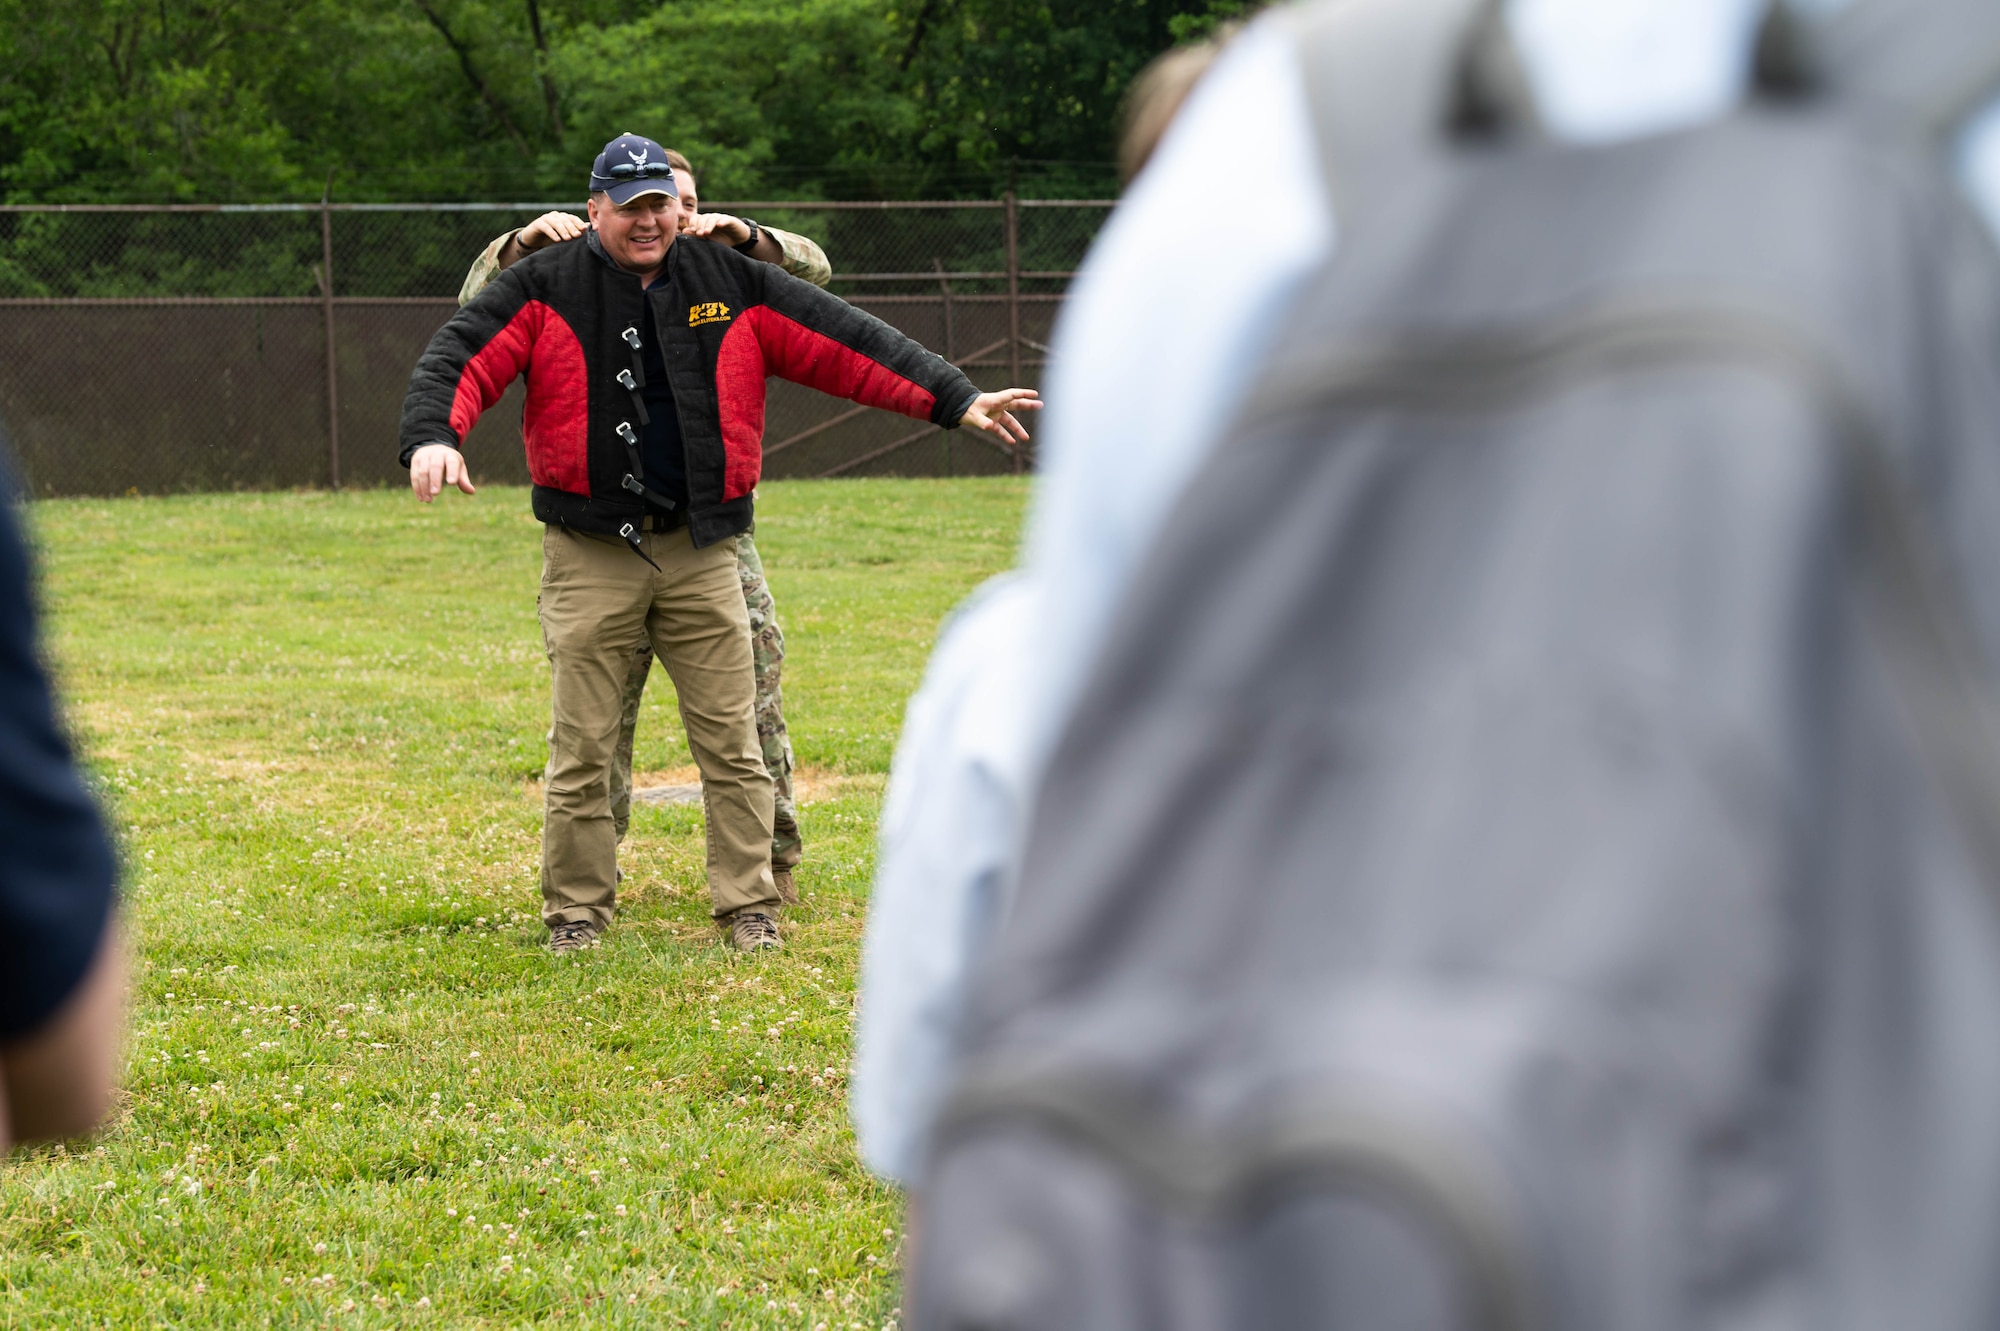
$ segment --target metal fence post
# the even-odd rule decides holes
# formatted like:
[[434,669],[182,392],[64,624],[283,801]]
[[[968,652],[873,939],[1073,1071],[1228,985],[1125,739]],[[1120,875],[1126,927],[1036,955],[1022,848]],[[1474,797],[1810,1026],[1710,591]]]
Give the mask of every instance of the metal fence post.
[[330,174],[320,207],[322,239],[322,260],[319,273],[322,297],[325,345],[325,384],[327,411],[328,476],[331,489],[340,489],[339,416],[333,292],[330,192]]
[[[940,256],[934,256],[933,263],[937,272],[942,300],[944,355],[945,361],[956,363],[952,291]],[[946,476],[953,476],[952,432],[946,431],[941,433]]]
[[[1018,214],[1016,193],[1011,187],[1004,196],[1005,239],[1008,303],[1010,387],[1018,387],[1021,382],[1020,360],[1019,293],[1020,268],[1018,246]],[[1018,474],[1026,468],[1023,447],[1017,443],[1013,446],[1013,470]]]

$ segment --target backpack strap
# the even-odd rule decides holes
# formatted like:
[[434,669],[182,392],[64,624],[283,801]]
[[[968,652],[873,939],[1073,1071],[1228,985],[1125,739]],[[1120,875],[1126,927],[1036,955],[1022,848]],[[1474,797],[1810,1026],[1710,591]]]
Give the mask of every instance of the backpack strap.
[[1445,146],[1448,108],[1456,101],[1460,62],[1476,25],[1493,26],[1499,7],[1490,0],[1319,0],[1281,12],[1280,18],[1299,47],[1324,177],[1337,216],[1351,208],[1370,174],[1394,168]]
[[1845,93],[1859,102],[1894,114],[1924,134],[1940,139],[1954,134],[1969,116],[2000,94],[2000,6],[1989,0],[1855,0],[1826,19],[1818,36],[1826,62]]
[[[1365,178],[1441,150],[1453,141],[1539,131],[1535,99],[1507,26],[1505,0],[1320,0],[1285,11],[1281,18],[1300,47],[1323,170],[1338,215],[1343,204],[1351,208]],[[1785,0],[1767,0],[1752,63],[1752,87],[1764,97],[1795,98],[1819,89],[1824,71],[1814,31]],[[1928,5],[1981,11],[1984,25],[1996,31],[1993,53],[2000,67],[2000,9],[1987,0],[1924,0]],[[1887,0],[1875,0],[1865,13],[1899,8]]]

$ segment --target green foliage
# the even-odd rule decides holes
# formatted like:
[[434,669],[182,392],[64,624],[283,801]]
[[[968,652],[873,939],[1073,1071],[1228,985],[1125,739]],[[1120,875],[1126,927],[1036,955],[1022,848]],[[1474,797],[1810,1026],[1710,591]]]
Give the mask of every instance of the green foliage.
[[[9,1327],[516,1326],[881,1327],[894,1319],[901,1202],[855,1160],[844,1105],[854,977],[887,757],[941,616],[979,580],[1011,562],[1025,486],[1006,480],[781,482],[761,486],[759,542],[787,634],[787,713],[801,765],[802,907],[786,912],[786,950],[751,959],[724,950],[709,919],[698,809],[637,807],[622,858],[621,914],[598,948],[558,961],[542,950],[536,889],[547,671],[534,614],[540,535],[522,490],[491,489],[424,508],[399,491],[38,502],[29,510],[66,708],[124,847],[126,921],[136,952],[126,1073],[115,1119],[98,1140],[0,1162],[0,1321]],[[689,781],[670,682],[656,670],[638,731],[641,779]]]
[[581,194],[589,158],[609,136],[631,128],[683,149],[703,168],[707,196],[906,197],[992,193],[1019,167],[1023,191],[1057,195],[1108,191],[1119,103],[1134,74],[1155,54],[1242,10],[1244,0],[1112,0],[1061,9],[1043,0],[73,0],[0,0],[0,193],[13,202],[312,199],[331,177],[342,199],[565,198]]
[[1246,19],[1261,7],[1253,0],[1209,0],[1205,10],[1176,14],[1168,20],[1168,29],[1175,44],[1186,44],[1210,37],[1221,25]]
[[57,193],[75,200],[233,198],[245,190],[297,195],[311,166],[291,153],[294,142],[265,99],[271,79],[256,69],[257,57],[296,25],[294,13],[277,0],[214,6],[180,0],[157,6],[139,0],[82,0],[58,6],[31,0],[0,0],[0,185],[15,199]]

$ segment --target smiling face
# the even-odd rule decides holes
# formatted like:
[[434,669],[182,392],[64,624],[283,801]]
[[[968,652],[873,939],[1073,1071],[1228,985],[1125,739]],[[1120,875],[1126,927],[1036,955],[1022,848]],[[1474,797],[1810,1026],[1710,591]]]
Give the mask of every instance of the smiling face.
[[665,261],[666,254],[682,224],[683,209],[677,198],[663,193],[642,194],[623,205],[612,205],[607,195],[600,193],[591,195],[588,206],[590,220],[607,254],[622,268],[645,277],[655,273]]

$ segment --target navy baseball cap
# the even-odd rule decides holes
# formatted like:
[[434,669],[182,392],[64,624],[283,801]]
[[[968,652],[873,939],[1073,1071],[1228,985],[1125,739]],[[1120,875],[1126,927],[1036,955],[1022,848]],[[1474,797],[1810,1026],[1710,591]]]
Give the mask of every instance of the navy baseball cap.
[[626,132],[609,142],[593,163],[590,185],[591,192],[603,191],[614,205],[622,205],[644,194],[661,193],[678,198],[677,186],[663,148],[653,140]]

